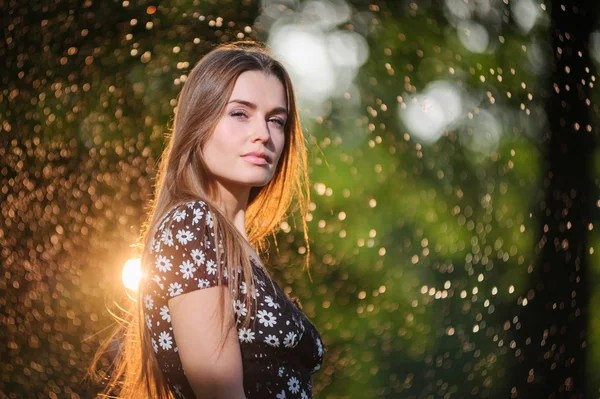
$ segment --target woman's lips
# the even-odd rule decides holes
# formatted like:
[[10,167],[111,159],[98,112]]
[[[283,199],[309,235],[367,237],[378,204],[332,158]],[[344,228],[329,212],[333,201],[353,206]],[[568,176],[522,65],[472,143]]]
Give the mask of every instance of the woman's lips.
[[243,156],[242,158],[251,163],[258,165],[264,165],[268,164],[267,160],[261,157],[259,157],[251,155],[245,155],[247,156]]

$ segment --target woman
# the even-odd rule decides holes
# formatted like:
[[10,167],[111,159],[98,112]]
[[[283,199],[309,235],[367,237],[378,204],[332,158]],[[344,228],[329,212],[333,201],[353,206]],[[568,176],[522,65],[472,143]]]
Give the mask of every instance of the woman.
[[[298,307],[267,274],[253,248],[263,249],[266,235],[275,233],[295,194],[304,216],[309,199],[306,154],[291,81],[282,65],[270,57],[264,48],[253,42],[238,42],[218,47],[203,57],[190,73],[179,96],[172,135],[161,161],[154,202],[141,240],[144,245],[142,260],[143,277],[139,285],[136,315],[128,325],[124,347],[118,354],[106,393],[119,386],[120,398],[308,398],[312,396],[311,375],[322,365],[323,347],[319,333]],[[303,218],[304,235],[307,242],[306,225]]]

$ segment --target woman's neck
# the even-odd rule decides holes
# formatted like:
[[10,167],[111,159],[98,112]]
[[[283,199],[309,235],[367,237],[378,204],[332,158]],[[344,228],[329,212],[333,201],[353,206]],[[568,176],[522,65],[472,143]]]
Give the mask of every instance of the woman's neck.
[[248,200],[250,192],[250,187],[242,187],[235,185],[226,185],[222,182],[216,179],[214,183],[216,187],[212,190],[216,193],[212,199],[229,220],[232,222],[245,237],[245,214],[248,203]]

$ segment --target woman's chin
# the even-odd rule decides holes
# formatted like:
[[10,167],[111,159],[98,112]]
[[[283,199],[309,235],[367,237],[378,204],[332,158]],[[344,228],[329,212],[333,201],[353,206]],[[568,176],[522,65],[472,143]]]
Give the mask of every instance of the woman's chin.
[[270,179],[261,179],[259,180],[255,180],[247,184],[250,186],[253,187],[262,187],[266,185],[270,182]]
[[273,177],[269,171],[265,170],[261,172],[251,171],[244,171],[236,174],[236,178],[234,180],[233,176],[222,176],[221,178],[223,182],[229,185],[233,184],[234,185],[253,187],[261,187],[266,185],[270,182]]
[[241,176],[240,174],[241,180],[245,181],[245,183],[253,185],[261,186],[267,184],[271,180],[273,176],[270,170],[264,169],[265,170],[253,171],[248,171]]
[[262,187],[266,185],[270,182],[271,178],[247,178],[249,179],[237,180],[230,180],[230,184],[234,184],[239,186],[243,186],[251,188],[254,187]]

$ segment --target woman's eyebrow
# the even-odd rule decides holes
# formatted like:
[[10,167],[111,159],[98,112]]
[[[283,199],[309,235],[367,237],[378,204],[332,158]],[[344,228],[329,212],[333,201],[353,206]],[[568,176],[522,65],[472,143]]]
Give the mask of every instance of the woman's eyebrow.
[[[246,106],[254,110],[255,109],[257,108],[257,105],[251,102],[243,100],[235,99],[230,101],[226,104],[234,103],[238,103]],[[270,114],[268,115],[281,113],[287,115],[287,109],[283,107],[277,107],[273,109],[267,114]]]

